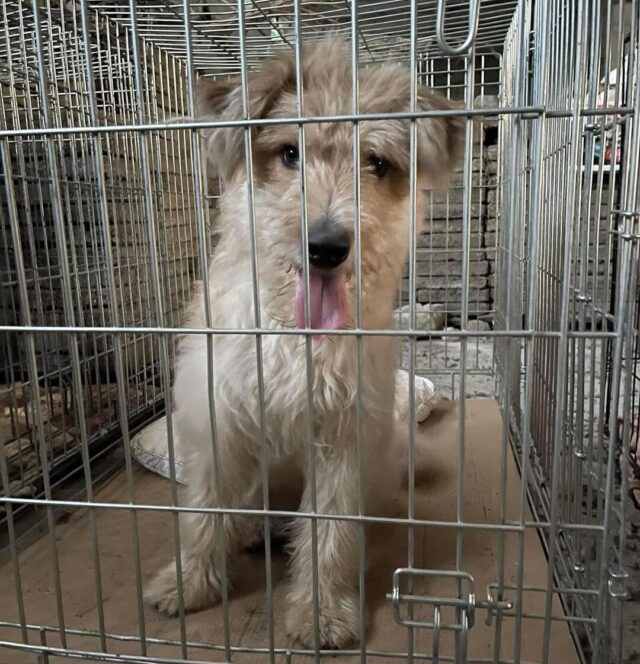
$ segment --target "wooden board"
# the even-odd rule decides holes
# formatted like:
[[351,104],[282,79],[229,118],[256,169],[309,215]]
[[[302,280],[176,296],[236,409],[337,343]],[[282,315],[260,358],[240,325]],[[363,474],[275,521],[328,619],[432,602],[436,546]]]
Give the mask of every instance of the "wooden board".
[[[369,621],[367,637],[368,662],[405,662],[389,653],[408,651],[408,629],[394,622],[392,607],[385,595],[391,591],[393,570],[407,565],[407,527],[403,524],[381,524],[368,528],[366,593]],[[459,435],[457,402],[443,402],[418,429],[416,443],[416,517],[441,521],[456,520],[456,475]],[[463,521],[478,524],[497,524],[500,520],[501,421],[496,402],[485,400],[466,401],[466,437],[463,479]],[[132,543],[132,518],[126,510],[102,510],[97,516],[105,624],[108,634],[139,635]],[[98,630],[91,539],[86,509],[76,511],[56,531],[66,628]],[[264,556],[254,552],[243,557],[240,574],[228,605],[232,647],[267,647]],[[57,625],[48,536],[43,538],[20,554],[20,569],[27,623],[41,625]],[[487,586],[498,580],[499,533],[479,528],[464,531],[461,567],[473,577],[477,599],[485,599]],[[143,575],[147,578],[172,555],[173,516],[158,512],[138,512]],[[456,534],[452,527],[415,527],[415,566],[431,570],[455,570]],[[220,606],[187,616],[186,629],[188,641],[221,645],[223,641],[223,613]],[[286,608],[286,555],[280,550],[273,559],[275,644],[279,648],[295,647],[285,636],[283,615]],[[497,628],[485,624],[486,611],[478,609],[468,642],[468,661],[494,656]],[[545,585],[547,566],[535,530],[524,534],[524,580],[527,585]],[[169,501],[169,483],[138,467],[134,472],[135,501],[159,505]],[[527,617],[522,624],[522,661],[541,662],[543,620]],[[553,623],[550,661],[564,664],[578,661],[566,624],[558,620]],[[18,616],[12,568],[9,564],[0,569],[0,621],[15,621]],[[146,637],[173,640],[180,639],[179,620],[165,618],[145,608]],[[508,518],[518,518],[520,482],[511,453],[507,451],[506,509]],[[442,577],[416,579],[413,594],[453,597],[453,584]],[[517,532],[505,535],[505,581],[510,584],[516,581],[519,539]],[[126,502],[126,480],[123,472],[102,488],[96,499],[107,502]],[[501,629],[501,658],[513,658],[515,619],[504,618]],[[432,629],[414,629],[414,651],[432,655]],[[182,655],[177,646],[148,644],[149,662]],[[68,647],[96,652],[101,650],[99,638],[68,635]],[[139,642],[107,640],[108,652],[140,656]],[[0,649],[0,663],[36,663],[36,655]],[[526,614],[543,614],[544,593],[526,593],[524,597]],[[190,647],[187,655],[195,661],[225,661],[224,653]],[[406,515],[407,497],[404,490],[386,500],[396,515]],[[231,660],[239,662],[268,662],[265,654],[235,652]],[[441,634],[440,656],[455,654],[452,634]],[[433,607],[416,605],[413,620],[432,621]],[[20,630],[0,627],[0,641],[21,641]],[[282,654],[275,661],[308,662],[312,659],[293,650],[288,659]],[[330,657],[335,664],[359,661],[359,654]],[[452,611],[442,610],[442,623],[456,621]],[[60,646],[58,634],[47,634],[49,645]],[[36,631],[30,632],[31,643],[37,643],[40,637]],[[554,601],[554,615],[562,616],[560,605]],[[49,663],[69,661],[53,656]]]

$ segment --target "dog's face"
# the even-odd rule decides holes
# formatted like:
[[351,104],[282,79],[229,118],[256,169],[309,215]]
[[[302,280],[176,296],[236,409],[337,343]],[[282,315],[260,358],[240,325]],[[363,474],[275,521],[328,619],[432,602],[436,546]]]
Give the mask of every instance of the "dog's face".
[[[304,124],[304,151],[300,145],[297,124],[266,125],[251,130],[256,233],[261,269],[268,286],[279,295],[296,287],[295,303],[290,312],[297,326],[304,326],[303,265],[301,161],[304,152],[304,175],[308,229],[310,327],[333,330],[353,324],[354,255],[356,208],[354,180],[354,125],[345,121]],[[410,120],[389,119],[359,123],[362,308],[365,321],[385,317],[367,315],[372,309],[387,315],[406,259],[410,223]],[[304,117],[346,115],[352,112],[352,81],[350,57],[343,44],[328,40],[308,48],[303,55]],[[464,138],[464,121],[460,118],[425,118],[416,122],[416,230],[420,229],[424,210],[422,190],[444,182],[456,160]],[[208,154],[214,168],[226,182],[222,213],[225,223],[233,216],[236,224],[246,223],[249,202],[246,193],[247,170],[243,129],[216,128],[207,132]],[[298,116],[294,59],[292,55],[267,63],[260,72],[249,76],[249,112],[251,118],[293,118]],[[362,69],[359,76],[359,110],[361,114],[409,111],[409,75],[406,67],[385,65]],[[242,119],[243,113],[242,91],[239,80],[202,84],[199,97],[199,115],[208,119]],[[421,87],[418,93],[418,110],[453,108],[455,104]],[[238,204],[244,205],[244,219],[237,218]]]

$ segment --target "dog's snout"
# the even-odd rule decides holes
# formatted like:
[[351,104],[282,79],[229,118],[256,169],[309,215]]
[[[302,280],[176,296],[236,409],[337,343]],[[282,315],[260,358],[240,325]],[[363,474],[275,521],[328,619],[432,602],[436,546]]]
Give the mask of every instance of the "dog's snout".
[[351,244],[349,234],[341,227],[328,221],[323,221],[311,227],[309,234],[308,246],[309,250],[309,260],[312,265],[318,268],[332,269],[336,267],[345,261],[349,253]]

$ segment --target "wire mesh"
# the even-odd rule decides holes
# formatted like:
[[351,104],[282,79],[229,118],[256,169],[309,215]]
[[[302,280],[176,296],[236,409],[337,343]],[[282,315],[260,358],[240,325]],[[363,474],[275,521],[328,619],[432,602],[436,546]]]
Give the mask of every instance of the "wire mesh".
[[[11,656],[138,662],[287,661],[340,655],[352,661],[551,661],[556,623],[568,624],[582,660],[613,662],[626,658],[624,604],[628,594],[626,494],[637,490],[639,258],[638,3],[524,0],[469,2],[370,0],[195,2],[89,0],[56,4],[2,0],[0,39],[0,327],[3,351],[0,366],[0,470],[3,492],[0,548],[12,579],[14,616],[0,621],[1,646]],[[315,475],[320,462],[313,444],[305,461],[311,489],[297,515],[310,524],[309,596],[313,598],[313,648],[285,643],[279,630],[277,556],[270,542],[276,519],[294,516],[270,502],[265,371],[273,338],[304,334],[308,401],[307,440],[312,440],[313,372],[311,332],[271,326],[261,297],[255,197],[253,128],[274,123],[249,117],[247,74],[276,53],[295,52],[297,111],[292,119],[301,146],[314,121],[303,117],[301,44],[322,39],[329,32],[350,40],[352,59],[363,65],[397,61],[412,71],[409,152],[410,225],[416,226],[416,84],[425,85],[461,102],[466,131],[464,159],[445,193],[428,193],[424,231],[411,240],[410,259],[397,296],[398,329],[364,330],[358,312],[355,327],[334,334],[356,338],[358,495],[353,514],[330,514]],[[409,411],[415,408],[414,373],[429,376],[443,394],[459,401],[453,518],[416,514],[416,424],[410,417],[408,428],[408,509],[401,517],[372,517],[364,512],[363,345],[376,336],[397,336],[404,341],[403,365],[409,373]],[[177,497],[177,434],[170,405],[175,339],[184,332],[203,340],[207,350],[206,383],[217,487],[225,467],[217,443],[214,344],[225,335],[246,338],[257,376],[261,493],[255,509],[231,504],[221,488],[212,503],[184,506]],[[247,281],[252,285],[252,323],[220,325],[208,293],[209,259],[215,254],[220,183],[207,175],[197,130],[221,125],[183,121],[195,112],[195,86],[199,77],[223,78],[240,75],[243,113],[229,122],[243,128],[248,218]],[[357,528],[359,647],[330,651],[321,649],[319,576],[327,573],[318,548],[329,532],[348,533]],[[224,525],[241,518],[260,522],[265,543],[263,629],[256,641],[239,636],[225,568]],[[365,527],[394,526],[408,544],[390,594],[397,621],[407,629],[403,647],[369,648],[364,617],[367,608]],[[222,574],[222,613],[208,635],[192,635],[185,609],[182,554],[185,534],[178,515],[203,526],[214,522]],[[502,420],[497,511],[478,524],[465,515],[473,408],[465,399],[485,396],[498,402]],[[141,603],[146,558],[145,532],[165,529],[176,559],[178,621],[168,638]],[[131,437],[165,412],[171,481],[151,497],[139,498],[140,476],[131,456]],[[45,531],[49,621],[33,623],[22,587],[22,572],[30,563],[25,546]],[[87,628],[64,597],[71,580],[60,536],[81,542],[91,578],[85,593],[95,608],[95,623]],[[114,581],[104,525],[121,532],[122,572],[137,610],[135,625],[121,625],[108,609]],[[359,70],[353,68],[352,107],[322,121],[353,124],[355,256],[361,256]],[[497,562],[485,599],[476,599],[467,568],[469,543],[480,532],[490,535]],[[427,527],[452,534],[452,569],[418,570],[414,551]],[[545,584],[527,584],[525,550],[532,532],[539,532],[549,564]],[[469,654],[474,610],[488,612],[490,656]],[[203,328],[187,329],[181,323],[199,278],[206,304]],[[508,464],[513,454],[520,472],[515,510],[508,503]],[[526,633],[532,624],[542,627],[535,655],[525,654]],[[309,231],[302,146],[301,237]],[[462,44],[470,34],[473,44],[462,56],[441,53],[443,43]],[[431,597],[431,577],[447,579],[450,597]],[[437,13],[446,6],[444,33],[438,36]],[[310,319],[307,279],[306,328]]]
[[[191,56],[194,66],[205,75],[212,76],[238,73],[242,65],[239,32],[238,9],[234,1],[194,2],[189,4],[191,24]],[[411,4],[403,0],[367,0],[358,4],[358,19],[357,30],[361,63],[407,59],[410,49]],[[249,68],[254,68],[277,51],[292,47],[296,41],[295,3],[290,0],[251,0],[244,3],[244,61]],[[184,7],[181,3],[145,1],[137,4],[137,21],[141,37],[150,41],[177,58],[185,59]],[[342,0],[326,0],[322,2],[305,2],[300,5],[300,33],[303,41],[319,39],[329,31],[339,36],[350,37],[352,18],[351,4]],[[516,4],[515,0],[500,2],[493,0],[483,2],[479,13],[476,49],[489,52],[500,48]],[[420,52],[436,51],[436,0],[417,3],[417,33],[416,48]],[[453,3],[446,17],[446,37],[453,45],[462,41],[468,32],[468,10],[464,5]],[[125,26],[130,24],[131,17],[127,2],[100,1],[89,3],[102,14]]]
[[[149,314],[155,297],[150,284],[151,257],[145,233],[144,190],[135,138],[121,133],[95,142],[91,137],[71,135],[65,137],[7,140],[3,177],[12,182],[13,210],[6,184],[2,201],[2,323],[12,326],[28,318],[33,325],[142,326],[157,322]],[[117,384],[114,359],[114,337],[106,333],[71,338],[63,333],[34,335],[28,340],[18,335],[4,335],[2,372],[6,459],[13,495],[42,496],[42,457],[45,453],[54,487],[73,476],[83,422],[93,458],[108,457],[117,443],[123,410],[135,428],[162,413],[164,398],[158,372],[158,341],[133,329],[121,345],[127,384]],[[193,216],[195,209],[191,146],[183,132],[156,133],[152,158],[152,204],[162,218],[158,231],[158,258],[163,274],[164,301],[168,303],[168,323],[178,325],[184,300],[189,296],[198,262]],[[90,105],[79,11],[53,6],[43,10],[42,36],[49,46],[42,55],[49,79],[46,89],[52,126],[90,127]],[[38,128],[45,125],[37,64],[38,57],[32,8],[23,3],[4,3],[3,19],[1,96],[3,127],[9,130]],[[97,123],[133,122],[132,68],[129,33],[93,14],[90,50],[95,62],[93,88]],[[186,112],[184,65],[154,47],[145,51],[144,72],[150,94],[144,109],[154,123]],[[53,222],[56,205],[63,216],[63,235],[56,235]],[[105,238],[100,215],[104,203],[112,227]],[[48,159],[53,159],[60,176],[54,191]],[[72,376],[72,348],[77,345],[79,375]],[[97,177],[95,159],[102,156],[104,184]],[[63,305],[65,287],[71,290],[71,301]],[[118,387],[125,388],[124,402],[118,403]],[[19,229],[19,250],[11,229]],[[81,402],[84,412],[80,418],[78,407]]]
[[[531,33],[532,75],[519,91],[505,86],[503,104],[522,103],[523,96],[533,105],[572,111],[563,119],[523,123],[514,118],[503,135],[511,150],[523,157],[515,174],[512,161],[503,161],[502,181],[512,184],[514,195],[502,203],[505,217],[525,219],[524,225],[502,226],[499,274],[511,274],[511,282],[502,281],[498,308],[503,329],[533,328],[561,331],[557,338],[541,338],[515,345],[507,340],[498,356],[504,368],[503,398],[513,412],[507,413],[518,440],[522,467],[531,471],[529,497],[543,519],[558,522],[544,539],[550,560],[548,587],[556,583],[574,590],[561,596],[567,613],[580,618],[574,627],[586,653],[597,661],[623,661],[621,633],[622,596],[617,579],[625,574],[618,569],[624,554],[625,491],[610,493],[616,481],[615,457],[629,444],[623,435],[611,435],[611,417],[630,411],[624,401],[632,398],[631,380],[624,389],[621,382],[623,356],[632,357],[619,338],[628,334],[629,344],[636,333],[620,284],[634,271],[634,263],[619,263],[620,200],[630,193],[629,178],[635,178],[635,147],[620,138],[630,123],[623,115],[599,115],[596,110],[632,106],[629,84],[631,50],[622,45],[637,43],[636,24],[622,5],[548,3],[535,15]],[[563,530],[561,522],[600,525],[604,532],[594,537]],[[515,285],[511,316],[503,314]],[[610,594],[606,601],[601,597],[606,586]],[[531,157],[522,149],[531,144]],[[581,109],[595,109],[581,117]],[[608,529],[621,533],[612,538]]]

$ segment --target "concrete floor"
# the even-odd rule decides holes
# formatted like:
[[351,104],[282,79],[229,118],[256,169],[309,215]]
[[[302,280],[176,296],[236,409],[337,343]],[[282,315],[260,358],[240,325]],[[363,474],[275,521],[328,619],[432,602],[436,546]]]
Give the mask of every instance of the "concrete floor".
[[[461,341],[449,339],[420,340],[416,344],[416,372],[429,378],[443,397],[450,399],[460,398],[461,365]],[[496,383],[493,358],[493,340],[489,338],[475,338],[467,342],[465,381],[465,398],[494,398],[496,391]],[[409,347],[404,347],[402,367],[407,368],[409,364]]]

